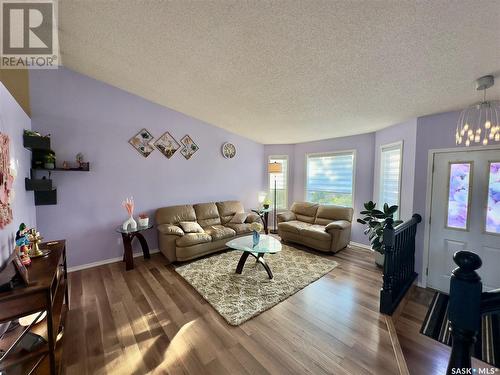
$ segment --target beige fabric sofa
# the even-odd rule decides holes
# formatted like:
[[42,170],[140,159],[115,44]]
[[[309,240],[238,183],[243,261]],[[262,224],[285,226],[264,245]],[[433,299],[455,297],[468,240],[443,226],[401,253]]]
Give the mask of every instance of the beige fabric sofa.
[[289,211],[281,213],[277,215],[278,229],[278,233],[282,240],[301,244],[325,252],[337,252],[345,247],[349,244],[351,235],[351,225],[353,214],[353,209],[344,207],[329,205],[319,205],[314,203],[302,202],[294,202]]
[[[244,208],[240,201],[226,201],[220,202],[203,203],[191,205],[180,205],[161,208],[157,209],[155,216],[158,231],[159,249],[171,262],[178,261],[186,261],[227,248],[224,244],[232,238],[251,234],[250,223],[256,221],[260,221],[260,217],[254,213],[250,213],[244,223],[229,223],[235,214],[244,212]],[[185,222],[197,222],[203,229],[203,233],[185,233],[178,223]]]

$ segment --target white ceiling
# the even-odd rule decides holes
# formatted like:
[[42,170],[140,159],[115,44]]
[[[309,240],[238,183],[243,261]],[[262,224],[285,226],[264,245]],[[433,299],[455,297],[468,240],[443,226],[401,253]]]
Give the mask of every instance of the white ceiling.
[[265,144],[294,143],[369,132],[418,116],[461,108],[480,99],[473,81],[481,75],[497,73],[498,83],[489,92],[490,97],[500,98],[500,1],[477,0],[403,1],[384,0],[326,1],[263,1],[223,0],[203,1],[181,0],[174,1],[114,0],[60,0],[59,5],[60,41],[63,65],[69,68],[194,117]]

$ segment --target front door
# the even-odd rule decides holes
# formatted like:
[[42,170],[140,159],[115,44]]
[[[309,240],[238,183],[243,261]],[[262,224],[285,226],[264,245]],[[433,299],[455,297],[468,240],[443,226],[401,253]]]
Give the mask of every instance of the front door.
[[490,149],[478,151],[435,153],[432,177],[432,184],[428,271],[428,286],[441,291],[448,292],[451,272],[457,266],[453,261],[453,255],[456,251],[467,250],[478,254],[482,260],[483,264],[479,271],[485,290],[500,288],[500,149]]

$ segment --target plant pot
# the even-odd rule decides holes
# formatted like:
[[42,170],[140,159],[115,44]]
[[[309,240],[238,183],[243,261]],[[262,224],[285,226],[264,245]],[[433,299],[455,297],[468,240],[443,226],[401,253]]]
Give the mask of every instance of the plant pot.
[[382,267],[384,266],[385,259],[385,255],[380,253],[376,251],[375,252],[375,262],[377,266]]
[[149,218],[139,218],[138,221],[138,225],[141,227],[147,227],[149,224]]
[[44,168],[47,169],[55,169],[55,164],[52,162],[45,162],[44,164]]

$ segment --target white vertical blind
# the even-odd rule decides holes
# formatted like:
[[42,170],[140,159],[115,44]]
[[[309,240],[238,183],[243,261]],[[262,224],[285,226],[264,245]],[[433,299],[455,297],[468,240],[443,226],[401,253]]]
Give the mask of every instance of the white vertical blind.
[[[383,208],[383,204],[386,203],[390,206],[395,205],[400,205],[401,168],[402,155],[402,143],[388,146],[384,146],[381,148],[380,169],[380,176],[379,199],[378,206]],[[399,218],[399,209],[396,215]]]
[[288,155],[281,156],[271,155],[269,158],[269,163],[280,163],[282,166],[282,173],[269,173],[269,198],[274,202],[274,184],[276,178],[276,193],[277,197],[276,202],[277,209],[286,209],[288,205],[288,196],[287,192],[288,184],[287,178],[288,174]]
[[354,152],[348,152],[344,153],[336,153],[312,155],[307,155],[307,170],[306,193],[306,199],[311,202],[326,204],[332,204],[351,207],[353,206],[354,157]]

